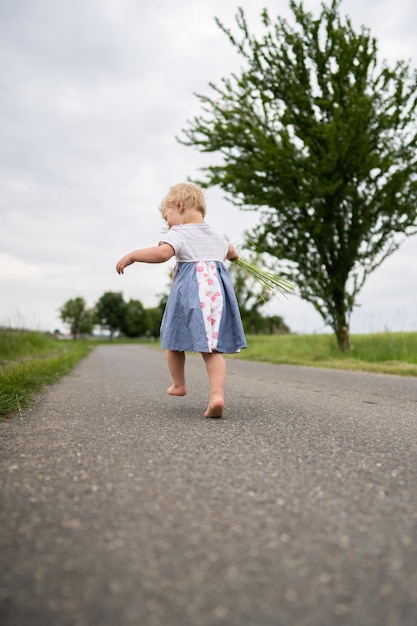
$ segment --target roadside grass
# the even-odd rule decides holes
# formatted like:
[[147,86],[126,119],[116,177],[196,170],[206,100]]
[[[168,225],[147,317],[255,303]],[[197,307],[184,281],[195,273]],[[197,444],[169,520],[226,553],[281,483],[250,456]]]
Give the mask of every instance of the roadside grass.
[[311,335],[295,335],[289,334],[269,336],[264,335],[247,336],[248,348],[239,353],[238,358],[255,361],[263,361],[279,364],[289,364],[354,370],[412,376],[417,376],[417,332],[400,332],[396,333],[387,332],[371,334],[359,334],[351,336],[352,350],[344,355],[338,349],[335,337],[331,334]]
[[33,396],[47,385],[55,382],[61,377],[67,373],[82,359],[86,356],[93,346],[91,342],[83,340],[71,341],[60,341],[52,336],[40,332],[21,330],[0,329],[0,417],[6,417],[18,412],[30,403]]
[[[331,334],[313,335],[247,335],[248,348],[235,355],[227,355],[230,359],[237,358],[281,364],[288,364],[354,370],[410,376],[417,376],[417,332],[395,333],[356,334],[351,337],[353,348],[348,354],[342,354],[338,349],[335,338]],[[160,348],[160,341],[119,339],[112,342],[92,340],[61,341],[50,335],[35,331],[0,329],[0,419],[18,413],[33,400],[34,395],[72,370],[77,363],[99,344],[138,343]]]

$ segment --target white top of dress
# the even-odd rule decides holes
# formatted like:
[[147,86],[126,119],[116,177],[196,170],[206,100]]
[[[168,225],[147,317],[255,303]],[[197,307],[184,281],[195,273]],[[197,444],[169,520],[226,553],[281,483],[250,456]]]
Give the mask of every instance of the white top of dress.
[[229,244],[225,238],[211,230],[210,226],[204,222],[200,224],[188,224],[173,226],[170,229],[161,239],[160,243],[169,243],[174,249],[176,258],[178,262],[212,261],[219,261],[223,262],[226,258],[228,251]]

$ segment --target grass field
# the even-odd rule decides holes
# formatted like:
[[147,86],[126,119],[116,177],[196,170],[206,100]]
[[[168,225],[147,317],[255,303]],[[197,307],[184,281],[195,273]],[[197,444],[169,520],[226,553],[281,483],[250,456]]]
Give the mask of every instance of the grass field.
[[[417,376],[417,331],[406,333],[383,333],[352,336],[353,350],[347,354],[340,354],[333,335],[298,335],[248,336],[248,348],[238,355],[229,357],[283,364],[287,364],[346,369],[411,376]],[[97,345],[97,341],[88,340],[62,341],[44,333],[19,330],[0,329],[0,418],[18,413],[31,402],[35,394],[67,373]],[[155,342],[151,345],[159,348],[159,342]]]
[[248,336],[248,348],[242,351],[237,358],[242,358],[255,361],[264,361],[279,364],[290,364],[367,371],[371,372],[413,376],[417,376],[417,332],[397,333],[388,333],[382,333],[355,335],[351,336],[352,350],[348,353],[344,354],[339,351],[334,336],[330,334],[316,335],[298,335]]
[[19,330],[0,329],[0,416],[6,416],[18,412],[31,401],[33,395],[42,390],[45,386],[54,382],[67,373],[92,349],[92,343],[88,341],[60,341],[50,335],[38,332]]

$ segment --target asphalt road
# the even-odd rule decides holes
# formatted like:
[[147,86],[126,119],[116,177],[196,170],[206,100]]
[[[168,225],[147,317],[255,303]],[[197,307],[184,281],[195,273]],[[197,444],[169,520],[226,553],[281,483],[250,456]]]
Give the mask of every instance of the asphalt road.
[[208,387],[202,357],[192,354],[187,361],[189,394],[183,398],[167,397],[168,376],[163,351],[139,346],[100,346],[68,376],[50,388],[22,418],[1,424],[0,626],[415,626],[417,622],[417,379],[251,363],[236,359],[228,361],[226,412],[221,421],[203,418]]

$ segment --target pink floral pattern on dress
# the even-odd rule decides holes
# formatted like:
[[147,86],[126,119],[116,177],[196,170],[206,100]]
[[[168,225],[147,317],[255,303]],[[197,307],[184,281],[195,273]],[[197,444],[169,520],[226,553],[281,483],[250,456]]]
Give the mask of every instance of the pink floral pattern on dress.
[[223,299],[219,281],[216,270],[216,265],[210,261],[198,261],[196,265],[197,279],[199,292],[200,304],[202,310],[208,346],[210,352],[217,349],[218,337],[223,304]]

